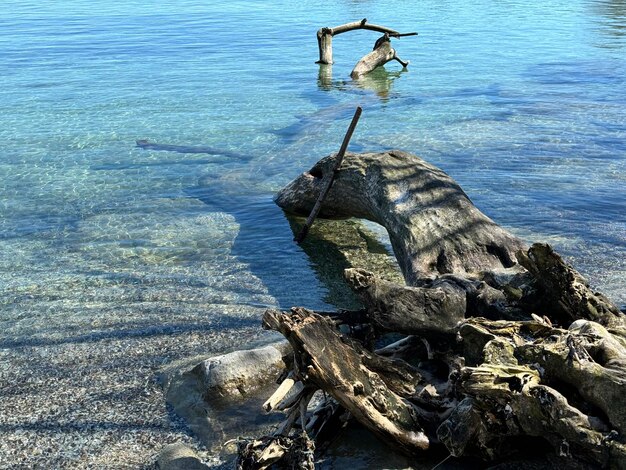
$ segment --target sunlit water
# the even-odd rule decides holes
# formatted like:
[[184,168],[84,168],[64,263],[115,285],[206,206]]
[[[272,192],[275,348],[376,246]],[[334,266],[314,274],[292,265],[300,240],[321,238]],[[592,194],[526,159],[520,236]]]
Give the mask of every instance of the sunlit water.
[[[357,151],[397,148],[416,153],[452,174],[484,213],[529,241],[548,241],[615,302],[626,304],[626,4],[622,1],[471,2],[261,1],[198,2],[188,1],[89,2],[82,0],[39,2],[4,0],[0,13],[0,183],[0,349],[78,341],[220,329],[225,332],[256,325],[265,306],[328,308],[325,286],[300,248],[294,244],[287,220],[272,201],[273,194],[299,172],[338,147],[356,104],[365,109],[350,148]],[[407,72],[394,62],[357,84],[349,79],[350,68],[374,45],[376,33],[361,31],[335,37],[333,70],[318,67],[315,30],[366,17],[372,22],[420,35],[393,41],[400,57],[411,62]],[[139,149],[134,145],[137,138],[170,145],[203,146],[223,150],[227,156]]]

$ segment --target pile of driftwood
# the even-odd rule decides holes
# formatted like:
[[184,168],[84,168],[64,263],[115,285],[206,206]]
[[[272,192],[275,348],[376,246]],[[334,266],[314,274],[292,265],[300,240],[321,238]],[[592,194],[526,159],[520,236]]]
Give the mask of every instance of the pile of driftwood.
[[267,310],[262,325],[285,336],[293,349],[293,364],[282,374],[279,387],[264,405],[266,411],[284,411],[286,418],[274,434],[240,443],[238,468],[267,468],[275,464],[313,469],[316,456],[349,418],[357,421],[390,444],[417,459],[431,449],[445,447],[452,456],[477,456],[489,464],[516,456],[551,455],[578,466],[626,468],[626,316],[604,296],[593,291],[583,277],[546,244],[534,244],[530,248],[479,211],[456,182],[439,169],[413,155],[398,150],[381,153],[347,154],[338,170],[335,155],[324,158],[278,193],[276,203],[288,212],[305,216],[312,210],[322,189],[334,178],[318,216],[337,219],[355,217],[374,221],[385,227],[407,285],[392,283],[360,269],[346,269],[345,280],[363,301],[363,311],[320,313],[298,307],[288,311]]

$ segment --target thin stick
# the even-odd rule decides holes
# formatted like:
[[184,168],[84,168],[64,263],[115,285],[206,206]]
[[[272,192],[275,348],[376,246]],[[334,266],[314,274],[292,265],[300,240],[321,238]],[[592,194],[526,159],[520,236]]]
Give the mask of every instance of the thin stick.
[[350,140],[355,129],[363,109],[359,105],[356,110],[343,141],[335,162],[332,173],[326,178],[326,182],[321,191],[316,202],[303,227],[294,240],[299,244],[304,240],[307,235],[309,230],[320,210],[323,202],[327,195],[333,183],[335,175],[339,169],[341,165]]

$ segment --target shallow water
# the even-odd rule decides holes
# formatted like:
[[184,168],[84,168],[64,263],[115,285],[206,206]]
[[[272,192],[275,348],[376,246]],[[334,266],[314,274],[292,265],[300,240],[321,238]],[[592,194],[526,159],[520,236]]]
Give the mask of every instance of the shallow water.
[[[263,307],[299,305],[330,309],[328,290],[301,249],[293,244],[288,222],[272,201],[272,195],[295,175],[329,152],[336,151],[356,104],[365,109],[351,146],[352,151],[398,148],[419,154],[455,177],[477,205],[493,219],[530,241],[547,240],[588,277],[592,284],[622,305],[626,302],[626,4],[619,0],[524,2],[483,0],[469,3],[336,1],[331,5],[308,1],[254,2],[141,1],[92,3],[82,0],[43,2],[5,0],[0,11],[0,108],[3,114],[0,129],[0,346],[3,380],[11,380],[11,361],[29,348],[128,340],[205,334],[214,336],[207,350],[221,350],[252,338]],[[335,38],[333,70],[317,66],[316,29],[362,18],[403,31],[419,31],[419,36],[393,41],[399,55],[412,63],[404,73],[396,62],[357,83],[349,79],[350,68],[372,47],[377,34],[357,31]],[[141,138],[166,145],[223,149],[223,155],[140,149],[134,143]],[[158,357],[162,362],[185,353],[182,349]]]

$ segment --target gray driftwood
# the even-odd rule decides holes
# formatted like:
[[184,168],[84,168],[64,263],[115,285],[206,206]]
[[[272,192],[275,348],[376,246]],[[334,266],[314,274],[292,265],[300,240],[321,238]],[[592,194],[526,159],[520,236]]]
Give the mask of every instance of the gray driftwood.
[[[414,155],[397,150],[382,153],[366,153],[357,155],[348,153],[320,212],[319,217],[342,219],[354,217],[367,219],[378,223],[387,229],[395,255],[408,285],[418,285],[428,279],[445,273],[470,274],[482,271],[513,267],[517,262],[515,253],[525,246],[523,242],[499,226],[477,209],[459,185],[443,171]],[[306,216],[313,207],[325,176],[331,171],[333,160],[330,156],[321,160],[310,170],[302,174],[277,194],[276,203],[286,211]]]
[[375,44],[373,51],[361,58],[357,63],[351,73],[351,78],[357,79],[392,60],[398,61],[403,67],[407,67],[410,63],[402,60],[398,57],[395,49],[391,47],[390,36],[386,32],[385,35],[378,39]]
[[418,33],[408,33],[402,34],[397,31],[390,28],[369,23],[365,17],[364,19],[331,28],[327,27],[321,28],[317,31],[317,37],[319,52],[319,59],[318,63],[323,64],[333,64],[332,43],[332,38],[337,35],[350,31],[358,29],[364,29],[383,33],[398,37],[398,36],[415,35]]
[[[415,156],[398,151],[375,154],[347,155],[321,210],[321,217],[338,218],[360,217],[378,222],[388,230],[393,248],[408,285],[398,285],[359,269],[348,269],[344,277],[365,303],[365,311],[324,315],[298,307],[289,312],[268,310],[263,325],[284,335],[292,347],[294,360],[288,376],[265,405],[286,412],[286,419],[274,435],[243,443],[240,468],[263,468],[281,461],[311,469],[315,446],[322,446],[325,438],[319,429],[335,426],[342,410],[386,441],[405,452],[419,456],[440,445],[455,457],[474,456],[493,463],[515,456],[549,458],[552,465],[576,468],[626,468],[626,356],[625,315],[603,295],[593,291],[583,277],[546,244],[534,244],[530,248],[481,213],[451,177]],[[292,213],[307,214],[332,163],[328,156],[288,185],[277,195],[277,204]],[[372,346],[389,332],[405,334],[405,338],[376,350]]]

